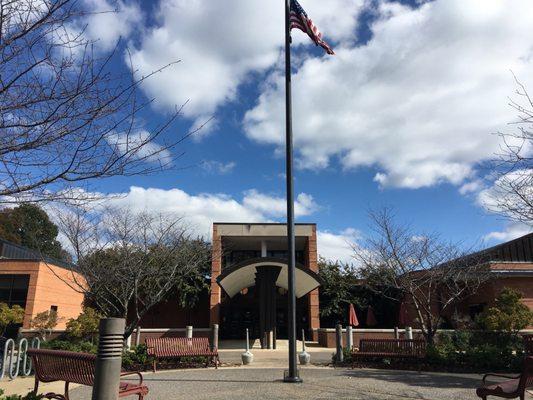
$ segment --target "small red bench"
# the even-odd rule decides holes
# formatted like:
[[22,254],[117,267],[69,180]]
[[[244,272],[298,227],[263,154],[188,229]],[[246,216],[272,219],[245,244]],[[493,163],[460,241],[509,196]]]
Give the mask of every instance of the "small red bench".
[[352,358],[357,359],[384,358],[420,359],[426,358],[426,343],[424,340],[412,339],[360,339],[359,351],[352,351]]
[[[522,373],[518,376],[511,376],[496,374],[486,374],[483,378],[483,386],[476,389],[476,393],[481,399],[486,400],[488,396],[492,396],[511,399],[516,398],[525,399],[525,393],[526,389],[533,387],[533,357],[526,357]],[[486,379],[490,376],[509,379],[498,383],[490,384],[486,384]]]
[[[69,384],[74,383],[89,386],[94,385],[96,355],[66,351],[42,349],[29,349],[27,354],[31,357],[35,372],[35,381],[34,392],[38,394],[39,382],[45,383],[59,381],[65,381],[65,389],[63,395],[52,393],[46,393],[45,398],[64,398],[69,400]],[[143,383],[143,376],[138,372],[123,372],[120,376],[138,375],[138,382],[132,383],[120,380],[119,389],[119,397],[124,397],[135,395],[141,400],[148,394],[148,389]]]
[[198,338],[146,338],[147,353],[154,358],[153,365],[153,371],[156,372],[156,364],[158,360],[167,359],[180,359],[186,357],[206,357],[206,366],[207,368],[212,361],[217,369],[220,363],[218,351],[215,347],[212,351],[208,338],[196,337]]

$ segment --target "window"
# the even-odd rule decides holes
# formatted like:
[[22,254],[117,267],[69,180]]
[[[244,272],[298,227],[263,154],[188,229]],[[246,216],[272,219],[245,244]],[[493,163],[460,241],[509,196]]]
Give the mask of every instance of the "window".
[[8,306],[19,305],[25,309],[29,283],[29,275],[0,275],[0,302],[8,304]]
[[53,304],[50,308],[50,311],[57,314],[58,308],[58,306],[54,305]]

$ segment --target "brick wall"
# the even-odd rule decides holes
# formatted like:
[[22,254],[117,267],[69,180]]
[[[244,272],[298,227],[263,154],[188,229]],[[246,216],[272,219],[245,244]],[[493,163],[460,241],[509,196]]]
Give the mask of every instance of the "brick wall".
[[30,275],[23,328],[28,329],[30,326],[30,321],[39,313],[45,311],[49,311],[52,306],[57,306],[59,319],[59,322],[56,328],[60,330],[65,328],[68,319],[77,317],[81,313],[84,295],[73,289],[75,287],[74,278],[81,282],[82,281],[80,276],[66,269],[39,261],[15,260],[0,260],[0,274]]
[[[533,277],[529,276],[495,276],[494,278],[478,289],[476,293],[470,296],[447,310],[444,314],[446,317],[450,318],[455,309],[462,315],[468,316],[470,311],[470,307],[474,305],[483,304],[487,307],[494,306],[496,298],[504,287],[508,287],[520,291],[523,296],[522,302],[533,311]],[[493,263],[490,268],[493,270],[533,271],[533,263]],[[415,320],[416,314],[412,304],[408,304],[407,308],[408,312],[407,325],[416,326]],[[434,307],[434,312],[438,313],[438,307],[436,303]]]
[[213,224],[212,253],[212,262],[211,281],[210,304],[209,308],[210,312],[210,325],[216,324],[220,324],[220,317],[221,289],[216,280],[222,271],[222,240],[217,230],[217,226]]
[[[147,338],[179,337],[186,337],[186,329],[151,329],[145,330],[141,328],[141,335],[139,339],[139,344],[145,344]],[[193,327],[193,337],[204,337],[211,338],[211,330],[207,328],[195,329]],[[137,341],[137,330],[132,335],[132,344],[135,344]]]
[[[315,289],[308,294],[309,302],[309,328],[311,336],[311,340],[316,341],[318,340],[317,333],[317,329],[320,328],[319,305],[319,289]],[[308,268],[314,272],[318,272],[317,247],[316,224],[312,228],[312,236],[308,237],[306,249],[306,257],[308,264]]]

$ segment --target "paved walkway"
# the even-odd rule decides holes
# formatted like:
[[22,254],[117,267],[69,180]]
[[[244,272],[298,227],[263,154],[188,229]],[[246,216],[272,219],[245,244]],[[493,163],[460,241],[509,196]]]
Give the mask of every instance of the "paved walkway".
[[[283,370],[278,368],[228,367],[217,370],[212,369],[178,370],[144,374],[150,393],[147,399],[168,399],[207,400],[251,398],[255,400],[280,399],[304,399],[308,400],[343,399],[380,400],[405,399],[410,400],[451,400],[476,399],[475,388],[480,382],[481,376],[472,374],[453,374],[364,369],[338,369],[327,367],[310,366],[301,369],[301,375],[304,380],[303,384],[288,384],[281,382]],[[10,393],[25,393],[33,388],[33,378],[20,378],[14,381],[0,381],[0,387]],[[91,396],[91,388],[79,387],[71,390],[71,400],[89,400]],[[42,391],[55,391],[62,392],[63,385],[59,383],[42,385]],[[528,400],[532,400],[533,396],[529,395]]]
[[[476,375],[458,375],[363,369],[339,369],[320,367],[303,368],[301,372],[304,384],[286,384],[281,381],[283,373],[282,369],[237,367],[233,368],[171,371],[145,375],[150,391],[147,399],[185,399],[190,400],[247,399],[261,400],[274,399],[354,399],[375,400],[410,399],[459,400],[476,398],[474,389],[480,381],[480,377]],[[72,391],[71,399],[90,400],[90,389],[83,387]]]
[[[254,366],[269,368],[278,367],[287,363],[288,353],[288,345],[286,340],[278,340],[277,346],[276,350],[263,350],[260,348],[259,341],[252,342],[251,351],[254,355]],[[225,341],[220,343],[219,354],[222,363],[228,365],[241,365],[241,355],[244,351],[245,341]],[[330,348],[319,347],[317,343],[308,343],[306,350],[311,356],[311,362],[314,364],[326,365],[332,363],[332,356],[335,350]],[[302,347],[300,341],[297,342],[297,351],[300,352]]]

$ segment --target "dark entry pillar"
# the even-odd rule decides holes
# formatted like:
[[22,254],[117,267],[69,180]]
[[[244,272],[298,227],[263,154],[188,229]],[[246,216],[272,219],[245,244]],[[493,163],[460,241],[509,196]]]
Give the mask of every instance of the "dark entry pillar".
[[259,303],[259,336],[262,350],[263,348],[274,348],[273,338],[275,337],[276,319],[276,282],[282,268],[274,266],[263,266],[257,268],[256,277],[256,287]]

